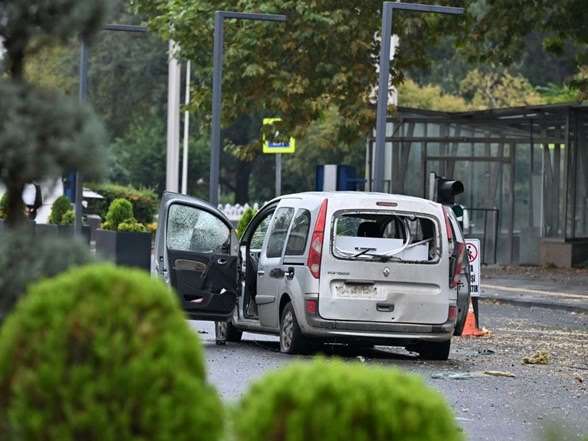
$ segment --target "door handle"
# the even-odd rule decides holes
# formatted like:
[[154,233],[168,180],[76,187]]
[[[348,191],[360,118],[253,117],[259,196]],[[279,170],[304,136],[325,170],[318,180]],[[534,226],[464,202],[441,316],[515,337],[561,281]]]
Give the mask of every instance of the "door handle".
[[295,275],[295,269],[293,267],[289,267],[286,273],[286,278],[289,280],[293,280]]

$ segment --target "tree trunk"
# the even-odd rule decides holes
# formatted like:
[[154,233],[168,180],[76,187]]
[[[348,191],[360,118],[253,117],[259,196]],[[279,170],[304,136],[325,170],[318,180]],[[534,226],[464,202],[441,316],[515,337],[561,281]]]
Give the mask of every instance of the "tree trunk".
[[24,223],[26,219],[25,211],[25,207],[22,199],[22,195],[24,190],[24,184],[18,183],[15,184],[13,180],[9,180],[7,188],[7,214],[6,221],[9,226],[15,227]]
[[253,168],[253,161],[239,161],[237,172],[235,176],[236,183],[235,196],[235,203],[243,205],[250,202],[249,197],[249,189],[250,179]]

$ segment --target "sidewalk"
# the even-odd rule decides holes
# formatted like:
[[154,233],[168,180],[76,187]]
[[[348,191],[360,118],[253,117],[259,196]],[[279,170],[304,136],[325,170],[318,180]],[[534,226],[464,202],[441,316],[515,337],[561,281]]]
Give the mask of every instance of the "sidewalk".
[[532,307],[532,306],[588,313],[588,269],[557,269],[538,267],[516,267],[488,266],[482,268],[481,283],[481,299]]

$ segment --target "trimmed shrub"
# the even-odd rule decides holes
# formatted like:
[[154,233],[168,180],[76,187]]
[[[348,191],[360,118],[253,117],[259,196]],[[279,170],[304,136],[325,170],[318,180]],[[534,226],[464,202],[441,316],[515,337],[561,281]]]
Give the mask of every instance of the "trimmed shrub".
[[255,216],[256,212],[253,208],[249,207],[243,213],[241,219],[240,219],[236,229],[236,232],[239,238],[241,238],[245,231],[247,227],[253,218]]
[[89,201],[91,206],[89,208],[91,212],[98,214],[104,219],[105,218],[109,207],[114,200],[121,198],[132,202],[134,215],[138,222],[145,224],[151,223],[158,207],[158,199],[156,195],[152,190],[146,189],[137,189],[133,187],[113,184],[92,184],[85,185],[105,198],[101,200],[95,200]]
[[72,209],[72,205],[70,200],[65,196],[59,196],[54,202],[52,206],[49,218],[49,224],[55,224],[59,225],[63,223],[62,219],[65,214]]
[[235,415],[236,438],[240,441],[343,441],[457,441],[463,439],[450,409],[441,395],[427,386],[419,377],[396,370],[319,359],[309,363],[294,363],[283,369],[268,375],[252,386],[240,403]]
[[71,267],[83,265],[95,261],[87,245],[76,238],[58,237],[51,235],[34,235],[32,230],[25,228],[21,230],[13,230],[3,231],[0,243],[0,293],[0,324],[5,315],[9,313],[17,301],[25,292],[28,286],[42,278],[55,276]]
[[65,212],[61,219],[61,224],[64,225],[71,225],[74,223],[75,219],[75,213],[73,209],[69,209],[66,213]]
[[176,298],[166,285],[137,270],[115,268],[109,265],[83,267],[33,286],[0,330],[0,431],[3,440],[41,440],[128,441],[133,440],[216,441],[222,436],[223,422],[222,404],[213,388],[207,384],[202,348],[198,337],[190,328],[177,304]]
[[118,231],[121,232],[136,232],[143,233],[147,232],[147,228],[142,224],[138,222],[135,218],[129,218],[131,219],[127,219],[123,222],[118,225]]
[[6,219],[7,215],[8,205],[8,200],[7,195],[5,192],[0,199],[0,220]]
[[118,231],[119,225],[129,219],[134,218],[133,213],[133,208],[131,203],[125,199],[116,199],[111,203],[106,216],[106,222],[102,223],[102,228],[106,230]]

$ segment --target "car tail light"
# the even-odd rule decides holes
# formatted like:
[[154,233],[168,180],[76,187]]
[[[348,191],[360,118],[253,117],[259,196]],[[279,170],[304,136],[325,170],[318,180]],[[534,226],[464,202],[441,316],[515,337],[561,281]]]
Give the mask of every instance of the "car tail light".
[[452,288],[458,288],[460,281],[460,276],[463,271],[464,260],[466,247],[465,243],[460,242],[456,242],[455,246],[453,268],[452,267],[450,286]]
[[456,305],[450,305],[448,311],[448,321],[456,321],[457,319],[458,313],[458,309]]
[[322,252],[327,209],[328,205],[328,201],[326,198],[322,203],[319,212],[311,240],[310,250],[308,255],[307,264],[313,277],[319,280],[320,275]]
[[305,310],[307,314],[312,315],[316,315],[318,311],[318,300],[314,299],[307,299],[305,302]]

